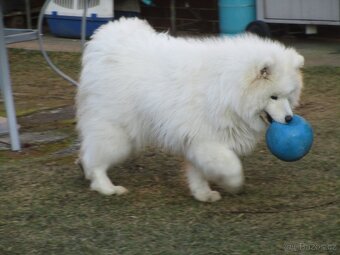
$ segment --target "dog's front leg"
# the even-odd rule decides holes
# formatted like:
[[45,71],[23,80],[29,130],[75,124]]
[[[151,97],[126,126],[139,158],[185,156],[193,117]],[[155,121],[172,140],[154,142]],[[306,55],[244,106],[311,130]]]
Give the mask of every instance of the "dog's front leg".
[[201,170],[196,169],[191,163],[187,162],[186,165],[186,172],[188,180],[189,187],[192,195],[198,200],[204,202],[214,202],[221,199],[221,196],[219,192],[211,190],[211,189],[207,180],[203,174]]
[[[215,183],[219,185],[227,191],[233,193],[238,193],[241,189],[243,185],[244,181],[244,177],[241,163],[238,157],[232,150],[228,149],[225,145],[217,143],[205,142],[192,144],[186,155],[188,161],[190,161],[195,168],[200,173],[192,174],[197,180],[200,180],[196,177],[200,174],[206,181],[210,181]],[[190,186],[193,194],[195,197],[195,190],[199,190],[197,188],[193,190],[191,184]],[[202,183],[202,189],[206,190],[204,182],[200,182]],[[190,178],[189,174],[188,177]],[[190,185],[190,179],[189,180]]]

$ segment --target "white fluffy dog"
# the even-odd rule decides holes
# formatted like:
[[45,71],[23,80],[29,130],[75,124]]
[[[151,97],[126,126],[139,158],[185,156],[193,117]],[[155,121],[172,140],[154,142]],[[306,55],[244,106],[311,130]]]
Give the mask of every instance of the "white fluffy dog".
[[137,19],[121,19],[104,26],[97,31],[85,49],[79,90],[77,96],[77,110],[78,128],[82,140],[80,158],[86,176],[91,182],[91,189],[107,195],[114,194],[120,195],[127,191],[124,187],[113,185],[106,173],[109,167],[125,160],[131,153],[139,150],[148,145],[156,145],[170,152],[183,155],[187,163],[187,174],[189,186],[193,196],[200,201],[212,202],[221,199],[220,193],[210,189],[209,182],[216,183],[229,192],[238,192],[245,181],[239,156],[249,153],[253,148],[266,127],[265,113],[267,118],[284,123],[290,121],[292,114],[292,109],[298,102],[302,85],[301,68],[304,60],[296,51],[271,40],[265,40],[252,35],[206,39],[193,39],[175,38],[165,33],[161,34],[157,33],[144,21]]

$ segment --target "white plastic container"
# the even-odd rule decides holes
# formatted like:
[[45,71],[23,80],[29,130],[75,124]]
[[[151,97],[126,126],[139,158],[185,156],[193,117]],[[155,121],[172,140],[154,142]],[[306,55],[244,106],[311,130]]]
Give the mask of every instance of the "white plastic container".
[[[81,29],[81,21],[83,14],[84,8],[84,4],[86,0],[52,0],[46,9],[45,14],[49,27],[51,31],[54,35],[64,37],[79,38]],[[86,37],[90,37],[94,31],[100,26],[106,23],[114,18],[114,0],[88,0],[87,17],[87,22]]]

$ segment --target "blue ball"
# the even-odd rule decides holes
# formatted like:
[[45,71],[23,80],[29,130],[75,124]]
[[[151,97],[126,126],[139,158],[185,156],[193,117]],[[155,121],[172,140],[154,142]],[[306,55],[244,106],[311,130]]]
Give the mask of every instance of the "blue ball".
[[298,115],[294,115],[292,119],[289,123],[285,124],[280,123],[273,121],[267,130],[266,135],[266,141],[268,148],[271,152],[274,155],[281,160],[290,162],[299,160],[303,157],[308,153],[312,146],[313,140],[313,130],[311,126],[305,119]]

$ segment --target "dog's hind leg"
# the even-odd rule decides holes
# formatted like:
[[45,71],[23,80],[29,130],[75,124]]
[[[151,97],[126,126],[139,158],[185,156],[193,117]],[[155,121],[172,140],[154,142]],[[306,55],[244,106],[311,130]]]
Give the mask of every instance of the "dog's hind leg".
[[190,189],[193,196],[198,200],[204,202],[214,202],[222,198],[219,193],[219,192],[211,190],[211,189],[208,182],[203,175],[201,171],[201,170],[196,169],[193,165],[187,162],[186,167],[186,172]]
[[127,136],[123,130],[118,127],[112,127],[112,125],[104,125],[102,123],[96,127],[92,127],[83,137],[80,156],[80,160],[84,170],[85,177],[91,181],[91,189],[105,195],[111,195],[113,194],[120,195],[127,192],[127,189],[121,186],[115,186],[111,181],[107,175],[107,171],[110,167],[119,163],[126,159],[130,155],[131,149],[131,144]]

